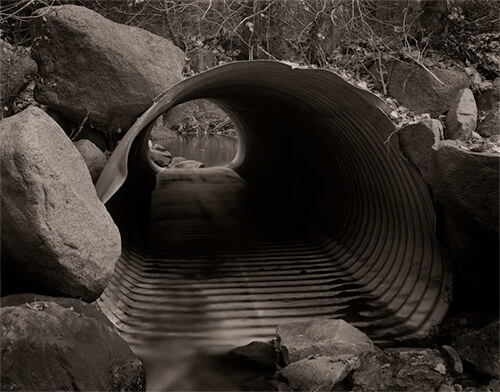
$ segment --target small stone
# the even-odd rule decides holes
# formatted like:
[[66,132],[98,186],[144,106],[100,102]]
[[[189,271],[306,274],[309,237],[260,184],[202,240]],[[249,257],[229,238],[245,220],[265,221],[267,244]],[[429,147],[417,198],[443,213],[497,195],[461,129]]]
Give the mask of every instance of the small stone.
[[171,164],[172,160],[171,154],[167,151],[161,151],[154,149],[150,149],[148,153],[149,157],[157,166],[162,167],[167,167]]
[[155,150],[166,153],[171,156],[170,152],[167,151],[166,148],[158,143],[154,143],[150,148],[153,150]]
[[461,360],[460,357],[455,349],[450,346],[446,345],[442,345],[441,349],[447,361],[448,365],[448,367],[453,374],[455,375],[459,375],[463,373],[463,365]]
[[281,375],[286,379],[293,390],[306,391],[330,391],[334,385],[342,381],[353,368],[347,361],[337,361],[333,358],[326,356],[321,356],[311,359],[303,359],[292,363],[281,370]]
[[346,354],[353,355],[368,351],[372,351],[375,349],[373,343],[366,334],[344,321],[339,319],[325,319],[279,325],[277,329],[277,333],[279,346],[285,364],[287,364],[298,361],[312,355],[327,355],[333,357]]
[[442,384],[439,389],[438,392],[455,392],[453,386],[446,384]]
[[450,105],[446,121],[447,128],[446,129],[446,135],[447,139],[453,139],[466,140],[470,139],[472,132],[476,130],[477,124],[477,109],[474,97],[472,91],[467,88],[460,90]]
[[173,168],[177,163],[181,162],[186,161],[186,158],[182,157],[173,157],[169,165],[169,168]]
[[100,175],[106,164],[107,160],[105,154],[93,143],[89,140],[85,139],[81,139],[73,143],[80,153],[88,168],[92,179],[93,183],[96,183]]
[[478,133],[474,131],[473,133],[472,131],[471,137],[474,139],[482,139],[482,136]]
[[168,167],[175,169],[193,169],[204,168],[205,166],[204,164],[198,161],[194,160],[183,160],[185,161],[178,162],[174,164],[172,164]]
[[487,386],[487,390],[492,392],[496,392],[500,391],[500,380],[497,378],[492,378],[488,384]]

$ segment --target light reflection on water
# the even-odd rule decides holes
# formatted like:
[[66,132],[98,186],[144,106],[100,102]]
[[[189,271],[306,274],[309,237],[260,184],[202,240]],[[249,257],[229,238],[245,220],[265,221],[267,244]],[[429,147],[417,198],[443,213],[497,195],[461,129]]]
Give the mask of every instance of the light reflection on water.
[[206,167],[215,166],[226,164],[231,162],[236,155],[238,143],[237,138],[232,136],[218,135],[210,135],[176,135],[164,140],[162,144],[172,155],[173,157],[180,156],[190,160],[196,160],[204,163]]

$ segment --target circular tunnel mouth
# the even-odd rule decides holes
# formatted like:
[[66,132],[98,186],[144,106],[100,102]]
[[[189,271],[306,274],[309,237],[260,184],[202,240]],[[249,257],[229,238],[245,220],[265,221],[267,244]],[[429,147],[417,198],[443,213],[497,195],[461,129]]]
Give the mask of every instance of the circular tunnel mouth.
[[[376,343],[424,337],[445,316],[451,292],[450,265],[434,237],[435,217],[427,188],[417,171],[400,156],[392,124],[385,114],[383,102],[368,92],[353,87],[331,72],[323,70],[295,69],[283,63],[265,61],[227,64],[188,79],[166,91],[134,124],[112,155],[97,184],[98,195],[107,205],[122,234],[123,251],[110,283],[98,304],[128,341],[137,347],[146,347],[163,340],[186,337],[214,345],[230,346],[272,337],[278,324],[315,318],[342,318],[366,332]],[[155,170],[147,156],[149,135],[156,117],[181,103],[200,98],[212,100],[224,110],[237,128],[240,143],[237,156],[229,166],[194,170]]]
[[237,154],[238,146],[238,139],[235,127],[224,111],[214,103],[207,100],[199,99],[180,104],[172,108],[167,112],[159,116],[155,122],[150,134],[150,157],[159,167],[178,168],[186,168],[225,166],[231,163]]

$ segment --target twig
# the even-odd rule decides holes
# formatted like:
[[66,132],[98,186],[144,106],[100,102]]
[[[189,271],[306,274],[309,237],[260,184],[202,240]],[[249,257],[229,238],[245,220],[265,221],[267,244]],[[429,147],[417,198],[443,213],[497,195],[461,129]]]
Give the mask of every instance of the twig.
[[78,130],[73,136],[74,130],[70,133],[70,138],[72,141],[76,139],[76,138],[81,132],[84,126],[84,125],[88,119],[90,111],[87,107],[87,113],[85,117],[79,126]]
[[411,56],[406,53],[403,53],[405,57],[406,57],[414,61],[415,62],[431,75],[434,79],[442,85],[445,85],[445,83],[443,82],[419,60],[415,59]]

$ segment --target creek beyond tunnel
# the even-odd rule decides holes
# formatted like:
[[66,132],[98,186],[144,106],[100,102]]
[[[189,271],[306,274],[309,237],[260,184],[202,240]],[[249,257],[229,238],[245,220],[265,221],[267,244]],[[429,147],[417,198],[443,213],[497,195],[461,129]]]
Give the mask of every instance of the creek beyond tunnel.
[[[150,347],[170,339],[187,339],[216,346],[242,345],[257,339],[272,339],[277,324],[316,318],[342,318],[366,332],[376,343],[423,337],[444,317],[451,295],[451,272],[448,260],[434,237],[435,217],[429,191],[416,169],[400,155],[393,125],[384,112],[384,103],[372,94],[352,86],[330,71],[293,68],[287,64],[269,61],[229,63],[183,81],[162,94],[130,129],[109,159],[96,188],[120,229],[124,248],[110,283],[98,304],[134,348]],[[160,170],[147,157],[149,135],[156,118],[176,105],[195,99],[210,99],[225,111],[238,131],[239,147],[234,161],[223,167],[198,169]]]

